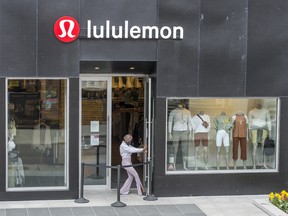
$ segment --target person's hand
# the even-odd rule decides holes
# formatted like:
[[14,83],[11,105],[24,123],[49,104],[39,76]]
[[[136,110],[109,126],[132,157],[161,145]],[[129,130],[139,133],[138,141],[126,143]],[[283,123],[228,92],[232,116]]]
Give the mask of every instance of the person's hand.
[[143,152],[146,153],[147,153],[147,150],[148,148],[147,144],[144,144],[143,148]]

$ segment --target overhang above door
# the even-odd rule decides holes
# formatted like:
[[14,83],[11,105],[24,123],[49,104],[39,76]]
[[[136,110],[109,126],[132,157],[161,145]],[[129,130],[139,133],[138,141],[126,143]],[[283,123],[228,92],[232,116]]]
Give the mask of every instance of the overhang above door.
[[150,74],[154,72],[156,67],[156,62],[154,61],[81,61],[80,64],[80,74],[106,74],[117,73],[117,74],[121,73],[146,74]]

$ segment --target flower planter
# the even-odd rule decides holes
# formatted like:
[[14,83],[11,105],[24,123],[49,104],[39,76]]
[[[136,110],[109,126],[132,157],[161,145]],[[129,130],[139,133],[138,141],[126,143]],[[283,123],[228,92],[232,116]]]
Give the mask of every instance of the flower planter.
[[253,204],[255,205],[266,213],[271,216],[287,216],[288,214],[287,214],[283,211],[274,205],[267,199],[256,199],[258,200],[254,200]]

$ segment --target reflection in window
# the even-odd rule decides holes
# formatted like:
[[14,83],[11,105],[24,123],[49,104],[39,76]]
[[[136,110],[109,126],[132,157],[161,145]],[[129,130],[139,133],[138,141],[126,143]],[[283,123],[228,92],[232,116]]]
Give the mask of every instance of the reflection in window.
[[[233,170],[264,170],[276,169],[276,154],[273,145],[277,143],[277,98],[251,98],[245,99],[201,98],[199,99],[167,99],[167,171],[199,171],[212,170],[216,171]],[[272,145],[268,146],[269,142]]]
[[66,99],[67,84],[66,80],[26,80],[22,79],[18,80],[8,80],[8,142],[7,146],[8,158],[8,188],[23,187],[46,187],[67,186],[66,171],[65,166],[67,165],[66,158],[67,143],[66,134],[67,130],[66,117],[67,104]]

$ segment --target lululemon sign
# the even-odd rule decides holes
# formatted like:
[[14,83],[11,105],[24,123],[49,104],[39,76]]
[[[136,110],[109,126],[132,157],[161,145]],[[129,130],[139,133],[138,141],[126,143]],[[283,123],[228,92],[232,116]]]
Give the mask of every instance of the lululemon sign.
[[[173,39],[184,39],[184,30],[182,26],[164,26],[160,27],[147,25],[143,26],[130,25],[128,20],[123,21],[122,26],[121,24],[116,26],[109,20],[106,20],[106,22],[101,24],[97,23],[96,26],[91,20],[87,20],[86,31],[87,29],[86,36],[87,39],[160,39],[164,40]],[[67,43],[71,42],[77,39],[79,35],[80,31],[80,27],[78,22],[72,17],[68,16],[63,16],[56,21],[54,25],[54,33],[57,38],[61,41]]]
[[72,17],[68,16],[65,16],[61,17],[55,22],[54,27],[54,33],[57,39],[58,39],[63,42],[68,43],[73,41],[77,39],[80,32],[80,26],[78,22]]

